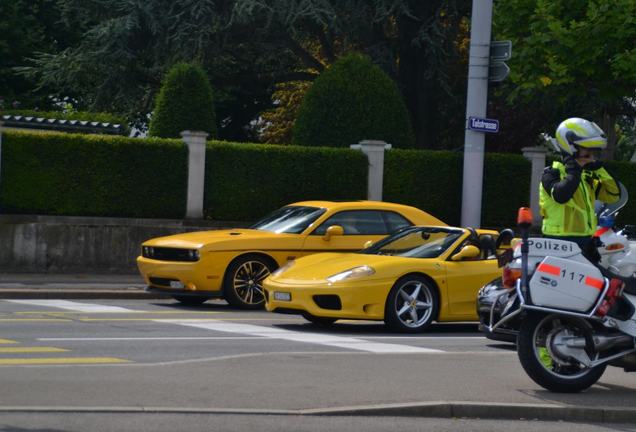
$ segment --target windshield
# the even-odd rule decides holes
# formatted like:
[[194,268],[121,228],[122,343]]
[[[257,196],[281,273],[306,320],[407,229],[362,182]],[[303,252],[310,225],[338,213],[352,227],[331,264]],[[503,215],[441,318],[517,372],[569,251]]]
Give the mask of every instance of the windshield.
[[595,209],[598,217],[614,215],[625,206],[628,200],[628,192],[625,186],[621,183],[617,182],[619,187],[620,195],[619,199],[615,203],[607,204],[603,203],[597,200],[595,204]]
[[303,206],[288,206],[277,210],[267,216],[254,224],[249,228],[280,233],[298,234],[302,232],[311,224],[323,214],[326,210],[322,208]]
[[386,238],[361,252],[368,254],[387,255],[417,258],[435,258],[441,255],[463,235],[463,230],[459,229],[435,227],[411,227]]

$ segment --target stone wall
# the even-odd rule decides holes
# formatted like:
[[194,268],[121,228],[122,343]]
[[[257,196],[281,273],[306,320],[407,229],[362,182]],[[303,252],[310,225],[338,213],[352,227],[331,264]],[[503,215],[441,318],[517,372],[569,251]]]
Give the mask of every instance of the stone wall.
[[230,228],[246,226],[240,223],[221,223],[205,221],[82,217],[31,216],[17,215],[0,215],[0,273],[137,273],[135,259],[139,255],[141,242],[151,238],[184,232]]

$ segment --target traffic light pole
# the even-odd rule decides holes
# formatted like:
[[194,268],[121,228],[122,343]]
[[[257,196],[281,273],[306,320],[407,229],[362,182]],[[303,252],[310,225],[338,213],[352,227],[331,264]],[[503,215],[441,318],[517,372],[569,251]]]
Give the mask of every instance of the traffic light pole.
[[464,157],[461,220],[462,226],[479,227],[481,223],[482,194],[485,133],[469,130],[468,125],[469,117],[478,117],[482,118],[486,116],[488,89],[490,46],[493,0],[473,0],[472,9],[470,43],[467,97]]

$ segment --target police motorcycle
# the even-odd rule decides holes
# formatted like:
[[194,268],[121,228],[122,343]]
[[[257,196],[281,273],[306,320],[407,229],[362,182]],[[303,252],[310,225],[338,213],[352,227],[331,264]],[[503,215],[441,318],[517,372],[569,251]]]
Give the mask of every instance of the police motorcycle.
[[529,238],[529,228],[533,219],[530,210],[522,207],[519,212],[518,223],[521,233],[521,242],[513,249],[512,260],[521,262],[521,275],[516,281],[514,290],[517,295],[509,298],[501,318],[491,326],[490,331],[512,319],[522,318],[517,339],[517,350],[520,363],[530,378],[543,387],[553,392],[579,392],[591,386],[599,380],[608,365],[622,368],[627,372],[636,372],[636,275],[622,275],[619,269],[611,265],[607,268],[595,265],[585,257],[576,243],[548,238]]
[[[516,282],[521,276],[521,261],[519,252],[514,259],[505,254],[499,256],[499,263],[502,268],[502,277],[495,279],[480,289],[477,298],[477,311],[479,318],[479,328],[487,338],[494,340],[515,343],[522,317],[516,316],[503,322],[499,322],[503,316],[509,314],[518,305],[517,301]],[[628,200],[628,191],[620,182],[620,199],[617,203],[597,205],[596,211],[599,222],[595,236],[595,241],[600,258],[599,265],[605,269],[612,269],[625,278],[636,273],[636,226],[628,225],[618,231],[615,226],[615,218],[620,210],[625,206]],[[507,230],[509,240],[514,236],[511,230]],[[498,321],[500,325],[493,325]]]

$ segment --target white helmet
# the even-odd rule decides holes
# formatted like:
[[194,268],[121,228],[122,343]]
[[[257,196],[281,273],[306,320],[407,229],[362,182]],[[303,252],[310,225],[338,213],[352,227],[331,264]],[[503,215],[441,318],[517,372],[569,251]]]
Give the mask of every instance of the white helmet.
[[604,149],[608,143],[604,132],[596,123],[580,118],[569,118],[562,122],[558,127],[556,131],[556,147],[559,152],[571,155],[575,155],[577,151],[576,147],[580,147],[590,149]]

